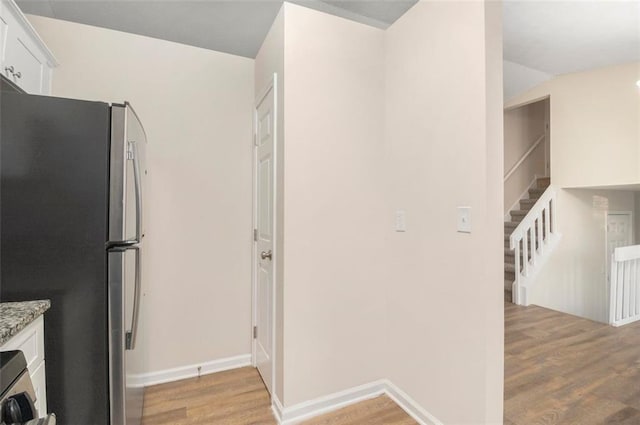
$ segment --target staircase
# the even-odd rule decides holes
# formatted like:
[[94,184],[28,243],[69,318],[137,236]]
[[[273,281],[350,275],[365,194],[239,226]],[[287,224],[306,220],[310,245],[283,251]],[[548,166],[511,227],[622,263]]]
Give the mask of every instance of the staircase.
[[[516,250],[510,249],[510,238],[512,234],[550,185],[550,177],[543,177],[537,179],[533,187],[528,190],[528,198],[519,200],[519,209],[515,209],[510,211],[511,220],[504,223],[504,279],[505,301],[512,301],[513,297],[512,291],[513,285],[516,280],[516,263],[522,271],[524,262],[523,259],[523,251],[527,256],[527,262],[529,262],[534,254],[540,247],[539,238],[533,237],[527,239],[527,249],[518,249],[519,255],[519,261],[516,262]],[[540,233],[547,233],[544,217],[542,217],[541,227],[534,227],[532,232],[537,236],[540,228]],[[535,248],[530,248],[533,239]]]

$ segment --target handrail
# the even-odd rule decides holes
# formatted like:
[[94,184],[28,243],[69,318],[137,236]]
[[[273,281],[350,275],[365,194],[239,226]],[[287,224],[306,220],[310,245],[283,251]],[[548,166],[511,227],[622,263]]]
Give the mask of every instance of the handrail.
[[[549,204],[551,200],[555,198],[556,193],[554,187],[549,186],[540,197],[518,225],[513,231],[510,236],[510,249],[515,249],[516,243],[520,241],[523,237],[524,232],[533,226],[535,221],[545,207],[545,206]],[[549,225],[549,232],[552,233],[554,232],[553,226],[555,225],[553,217],[551,219]],[[554,216],[556,211],[551,211]]]
[[515,262],[514,266],[515,278],[513,285],[513,302],[520,305],[528,305],[530,285],[541,268],[557,245],[560,235],[557,231],[556,224],[556,191],[553,187],[549,186],[509,236],[509,248],[514,251]]
[[536,148],[542,141],[545,137],[545,134],[542,134],[533,144],[509,170],[504,177],[504,182],[506,182],[516,170],[526,159]]

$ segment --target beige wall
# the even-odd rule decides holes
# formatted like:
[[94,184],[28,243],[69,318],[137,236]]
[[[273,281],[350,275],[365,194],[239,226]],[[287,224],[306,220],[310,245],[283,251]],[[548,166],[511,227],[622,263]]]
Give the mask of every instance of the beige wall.
[[142,120],[149,138],[148,154],[149,168],[148,200],[149,218],[146,242],[146,297],[142,313],[142,340],[148,348],[145,369],[151,371],[199,363],[250,352],[251,254],[250,250],[251,202],[251,145],[253,89],[253,60],[145,37],[45,18],[29,16],[31,22],[62,64],[54,72],[53,95],[114,102],[131,101]]
[[[284,238],[276,245],[283,252],[278,262],[278,321],[276,392],[285,407],[381,378],[388,378],[444,423],[502,423],[503,314],[502,293],[502,67],[499,3],[423,1],[416,5],[387,32],[286,3],[255,62],[246,59],[122,33],[34,17],[33,23],[63,64],[54,77],[55,95],[117,101],[127,98],[138,108],[150,137],[149,156],[151,172],[147,308],[142,319],[151,353],[147,366],[155,370],[250,352],[250,336],[251,111],[254,99],[274,71],[278,72],[285,121],[277,144],[286,162],[277,179],[285,194],[277,200]],[[473,207],[473,234],[459,234],[455,229],[456,206]],[[407,233],[393,231],[395,209],[407,211]]]
[[[504,111],[504,171],[505,175],[514,166],[537,140],[541,136],[545,135],[546,113],[549,105],[548,100],[544,100],[513,109]],[[506,214],[521,197],[536,176],[545,176],[545,152],[546,144],[543,140],[537,147],[513,173],[504,183],[504,213]]]
[[384,231],[393,224],[385,205],[383,141],[384,107],[384,31],[288,3],[285,7],[285,152],[284,215],[285,219],[284,310],[284,405],[288,406],[385,377],[384,348],[386,344],[386,308],[382,277],[385,251]]
[[557,224],[562,236],[559,245],[540,272],[530,293],[530,303],[602,322],[608,322],[607,310],[608,302],[606,271],[606,225],[607,213],[611,211],[634,211],[634,192],[618,190],[595,190],[576,189],[572,190],[559,190],[557,200]]
[[616,66],[560,76],[510,100],[505,106],[508,107],[525,103],[547,96],[551,96],[551,174],[555,185],[562,187],[581,187],[638,183],[640,179],[640,94],[636,82],[640,77],[640,62]]
[[[409,225],[407,233],[395,233],[386,225],[386,243],[390,268],[385,284],[388,301],[389,339],[388,377],[437,418],[448,424],[502,424],[503,325],[502,252],[502,63],[500,3],[421,1],[387,30],[385,69],[386,116],[385,135],[389,201],[387,215],[397,208],[406,209]],[[456,233],[456,210],[458,206],[472,206],[472,234]]]
[[[284,197],[281,189],[284,187],[284,93],[284,22],[285,8],[282,7],[264,41],[255,59],[255,96],[261,96],[273,79],[274,73],[277,74],[277,129],[276,152],[277,157],[276,184],[277,190],[275,203],[276,211],[277,228],[284,230]],[[284,400],[283,378],[284,374],[284,357],[283,353],[284,345],[284,308],[282,308],[284,301],[284,255],[280,255],[284,248],[284,232],[280,230],[275,236],[275,245],[276,324],[275,359],[276,363],[274,381],[275,392],[279,400]]]

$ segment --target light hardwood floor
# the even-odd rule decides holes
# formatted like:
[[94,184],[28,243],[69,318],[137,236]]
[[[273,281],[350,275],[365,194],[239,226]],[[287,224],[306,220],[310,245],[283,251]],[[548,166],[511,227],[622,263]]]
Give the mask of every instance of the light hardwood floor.
[[[504,425],[640,425],[640,322],[617,328],[534,306],[522,307],[505,302],[505,386]],[[254,368],[243,368],[187,380],[150,387],[146,389],[143,425],[203,425],[213,424],[236,425],[276,425],[270,407],[269,397],[259,376]],[[412,425],[416,423],[389,398],[383,396],[307,421],[305,425]]]
[[640,424],[640,322],[617,328],[534,306],[522,307],[505,302],[505,425],[529,425],[533,424],[556,425],[636,425]]
[[[256,369],[247,367],[187,380],[149,387],[145,392],[145,403],[143,417],[143,425],[272,425],[276,424],[270,406],[269,396]],[[381,396],[305,422],[305,425],[354,425],[358,424],[379,425],[416,425],[415,421],[386,396]]]

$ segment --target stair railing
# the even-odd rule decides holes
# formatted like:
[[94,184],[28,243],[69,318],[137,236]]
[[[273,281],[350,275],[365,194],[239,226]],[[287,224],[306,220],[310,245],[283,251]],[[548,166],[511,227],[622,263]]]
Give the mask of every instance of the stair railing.
[[537,273],[550,254],[556,243],[559,235],[556,226],[556,190],[550,185],[523,219],[510,235],[510,249],[515,251],[515,279],[512,290],[513,303],[521,305],[528,305],[527,289],[529,283]]
[[507,172],[504,176],[504,182],[506,182],[532,153],[545,138],[545,134],[541,134],[536,140],[529,148]]
[[640,320],[640,245],[617,247],[612,255],[610,278],[609,313],[609,323],[614,326],[620,326]]

